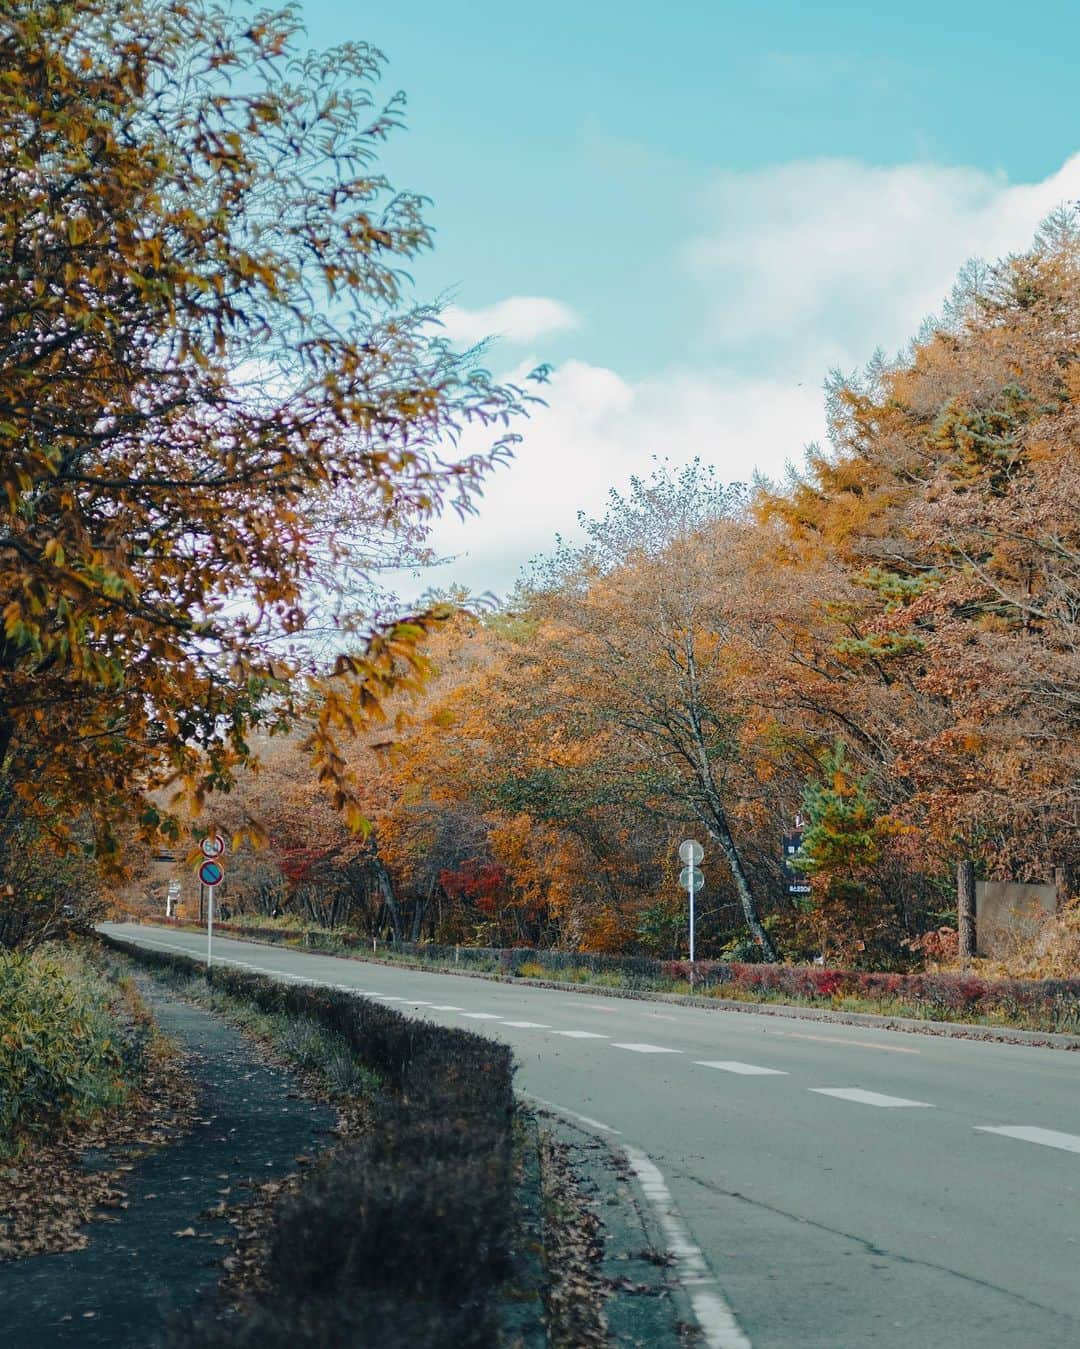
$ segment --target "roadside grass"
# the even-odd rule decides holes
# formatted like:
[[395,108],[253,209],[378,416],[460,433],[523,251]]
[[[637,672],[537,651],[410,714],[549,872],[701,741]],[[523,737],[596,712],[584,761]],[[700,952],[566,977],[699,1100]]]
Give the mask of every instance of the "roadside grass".
[[76,945],[44,947],[27,954],[0,951],[0,1158],[17,1158],[29,1145],[50,1139],[68,1126],[88,1124],[103,1112],[122,1104],[143,1079],[154,1039],[150,1017],[130,982],[115,979]]
[[378,1075],[360,1062],[345,1038],[322,1025],[309,1015],[265,1010],[251,1000],[208,982],[203,974],[179,969],[161,968],[152,972],[182,997],[218,1015],[252,1037],[265,1043],[276,1056],[303,1071],[317,1076],[331,1098],[374,1096],[382,1088]]
[[297,985],[220,967],[205,975],[194,960],[108,940],[108,945],[173,982],[178,991],[208,998],[210,1008],[240,1019],[298,1063],[305,1062],[341,1083],[355,1081],[372,1090],[367,1128],[322,1153],[276,1210],[259,1289],[226,1322],[209,1313],[174,1336],[173,1349],[314,1349],[339,1344],[371,1349],[487,1348],[498,1343],[497,1301],[511,1267],[510,1241],[514,1209],[512,1056],[508,1047],[472,1034],[403,1016],[380,1004],[330,989]]

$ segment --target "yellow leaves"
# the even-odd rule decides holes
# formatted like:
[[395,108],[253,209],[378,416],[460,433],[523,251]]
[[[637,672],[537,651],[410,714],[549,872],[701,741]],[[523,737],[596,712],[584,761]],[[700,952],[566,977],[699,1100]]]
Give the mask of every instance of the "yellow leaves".
[[65,567],[66,555],[63,545],[59,539],[53,538],[46,542],[43,552],[44,559],[59,568]]

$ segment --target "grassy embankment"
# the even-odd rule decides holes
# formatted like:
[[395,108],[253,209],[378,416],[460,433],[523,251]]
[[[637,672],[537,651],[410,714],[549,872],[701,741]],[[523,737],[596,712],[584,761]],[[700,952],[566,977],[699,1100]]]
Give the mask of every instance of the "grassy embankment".
[[121,1106],[141,1082],[154,1041],[152,1024],[130,981],[112,978],[79,947],[57,945],[26,954],[0,951],[0,1158],[15,1158],[33,1145],[89,1124],[109,1110]]
[[222,930],[296,947],[385,962],[493,974],[526,980],[568,982],[610,989],[697,996],[750,1003],[803,1006],[845,1013],[867,1013],[895,1017],[1047,1032],[1080,1033],[1080,978],[996,978],[991,966],[966,972],[950,971],[903,974],[782,965],[767,965],[700,961],[691,969],[689,962],[550,951],[401,944],[372,951],[363,937],[345,931],[314,928],[290,919],[242,918],[221,926]]
[[362,1089],[369,1094],[368,1127],[325,1152],[275,1212],[260,1289],[227,1324],[208,1319],[189,1329],[184,1345],[204,1349],[270,1349],[344,1343],[382,1348],[491,1345],[497,1341],[497,1303],[510,1269],[510,1241],[514,1207],[512,1152],[512,1059],[508,1048],[470,1034],[402,1016],[381,1005],[329,989],[304,987],[219,967],[206,978],[199,963],[180,956],[121,947],[145,966],[179,983],[202,985],[200,996],[274,1043],[281,1053],[314,1068],[342,1090]]

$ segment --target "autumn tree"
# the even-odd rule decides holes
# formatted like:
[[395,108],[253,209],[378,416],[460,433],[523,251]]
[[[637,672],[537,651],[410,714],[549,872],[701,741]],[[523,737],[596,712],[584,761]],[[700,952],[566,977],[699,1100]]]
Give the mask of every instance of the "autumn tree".
[[605,519],[585,523],[590,542],[579,549],[564,549],[545,573],[538,573],[528,602],[541,624],[532,659],[549,667],[541,685],[567,727],[579,726],[582,739],[604,736],[606,785],[644,813],[659,812],[672,821],[697,821],[720,851],[747,926],[766,960],[777,959],[776,947],[762,920],[762,905],[742,855],[732,820],[743,769],[742,731],[749,710],[743,694],[735,600],[742,581],[741,556],[745,557],[744,493],[724,487],[698,465],[676,478],[661,470],[648,482],[635,480],[627,497],[613,496]]
[[[378,167],[379,146],[401,122],[402,98],[379,99],[380,54],[363,44],[306,54],[293,10],[240,17],[235,7],[206,0],[11,0],[0,22],[0,772],[23,813],[62,842],[68,820],[89,817],[99,853],[115,847],[117,821],[134,809],[151,829],[160,819],[145,792],[167,780],[186,784],[195,802],[229,783],[250,754],[251,729],[286,726],[307,715],[313,764],[352,827],[362,818],[337,737],[368,724],[390,692],[422,674],[421,642],[445,615],[441,608],[377,622],[332,595],[353,593],[403,537],[422,544],[425,521],[446,504],[465,511],[485,470],[508,452],[507,421],[524,403],[519,390],[499,387],[437,335],[432,311],[408,300],[402,264],[431,243],[418,196],[394,191]],[[489,448],[464,455],[455,446],[465,427],[492,427]],[[328,665],[312,653],[313,626],[342,634]]]
[[832,390],[833,446],[811,457],[806,476],[758,503],[764,520],[780,521],[792,552],[817,560],[837,576],[833,603],[820,609],[814,624],[812,674],[826,690],[822,706],[875,775],[874,792],[919,845],[924,869],[950,870],[956,855],[975,857],[1002,876],[1046,876],[1055,862],[1075,861],[1077,844],[1077,731],[1080,466],[1077,444],[1077,316],[1080,311],[1080,235],[1074,210],[1053,215],[1028,253],[967,273],[944,317],[899,362],[877,364],[862,381],[836,381]]

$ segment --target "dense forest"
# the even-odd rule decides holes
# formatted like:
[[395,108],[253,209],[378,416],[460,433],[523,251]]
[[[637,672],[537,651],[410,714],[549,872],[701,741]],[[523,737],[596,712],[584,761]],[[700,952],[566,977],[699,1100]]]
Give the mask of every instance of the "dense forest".
[[[260,820],[270,847],[237,855],[230,869],[232,905],[410,939],[673,955],[685,950],[685,896],[678,888],[677,842],[690,833],[706,846],[697,946],[703,956],[841,960],[872,967],[910,959],[923,936],[955,921],[955,862],[969,858],[984,877],[1040,880],[1080,863],[1077,726],[1080,709],[1080,213],[1065,208],[1050,217],[1026,254],[965,269],[945,309],[895,361],[878,356],[861,375],[827,381],[830,444],[812,447],[783,483],[723,484],[708,463],[709,450],[677,472],[664,461],[585,525],[585,540],[535,564],[506,604],[452,618],[431,641],[435,678],[349,754],[372,832],[352,836],[305,773],[300,737],[265,740],[260,772],[244,776],[214,817],[234,830]],[[807,895],[789,895],[781,870],[781,837],[801,815]]]

